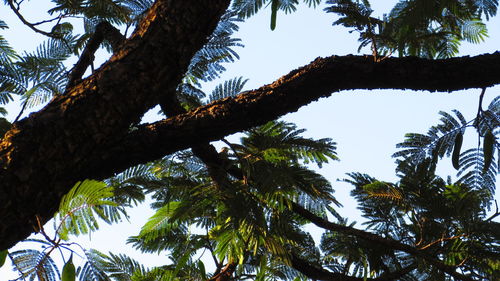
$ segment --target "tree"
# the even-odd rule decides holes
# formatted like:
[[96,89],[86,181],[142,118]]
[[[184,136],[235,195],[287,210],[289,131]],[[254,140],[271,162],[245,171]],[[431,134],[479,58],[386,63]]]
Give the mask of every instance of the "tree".
[[[109,4],[100,10],[98,2],[58,2],[51,12],[66,15],[83,15],[91,19],[96,11],[100,11],[95,18],[129,26],[137,25],[136,31],[126,40],[112,26],[102,21],[81,38],[72,38],[69,24],[59,23],[49,32],[40,31],[35,24],[26,23],[34,29],[51,37],[50,44],[70,45],[66,54],[46,54],[59,60],[43,62],[49,67],[42,72],[17,72],[13,65],[27,70],[36,59],[28,56],[18,63],[12,52],[4,52],[3,90],[8,95],[20,89],[20,85],[12,82],[27,77],[37,85],[31,89],[24,89],[27,104],[39,89],[54,95],[53,100],[42,110],[15,123],[2,140],[1,150],[3,169],[0,175],[6,203],[0,212],[4,221],[0,229],[2,240],[0,248],[7,248],[28,235],[38,223],[42,224],[52,217],[62,196],[79,180],[106,178],[130,166],[158,159],[167,154],[191,147],[195,155],[208,165],[211,178],[223,187],[228,171],[220,171],[221,159],[207,143],[233,132],[244,130],[271,120],[332,92],[348,89],[400,88],[446,91],[477,87],[483,88],[498,84],[499,54],[439,60],[411,57],[385,57],[392,52],[399,52],[400,56],[415,55],[430,57],[452,55],[454,46],[461,40],[479,38],[463,32],[470,22],[476,22],[477,34],[481,35],[480,15],[494,16],[497,1],[467,1],[459,5],[457,1],[439,1],[442,14],[416,13],[420,18],[408,17],[409,11],[424,11],[426,1],[410,1],[397,6],[391,18],[372,22],[366,0],[356,6],[353,1],[331,1],[333,12],[347,15],[340,23],[358,28],[361,32],[362,44],[372,44],[373,57],[333,57],[317,60],[284,76],[273,83],[235,97],[217,101],[185,112],[194,105],[182,95],[176,96],[177,90],[194,91],[184,79],[202,79],[197,75],[185,76],[187,71],[203,68],[205,62],[193,60],[197,51],[204,45],[230,3],[225,1],[158,1],[144,14],[147,2],[126,1],[122,4]],[[105,38],[114,52],[111,59],[87,78],[81,79],[90,62],[94,50]],[[63,79],[60,61],[91,36],[68,80]],[[139,118],[148,109],[159,103],[169,118],[151,125],[139,125]],[[235,1],[236,12],[250,17],[265,1]],[[295,2],[271,1],[273,11],[272,23],[276,21],[276,9],[290,10]],[[330,225],[295,205],[297,212],[310,221]],[[295,260],[295,267],[307,272],[315,271],[306,263]],[[438,264],[437,269],[452,275],[454,270]],[[18,3],[6,1],[13,11],[19,14]],[[206,68],[208,74],[218,67],[211,65]],[[416,251],[399,244],[399,250]],[[441,30],[429,29],[437,22]],[[496,139],[488,137],[495,150]],[[486,139],[485,132],[493,133],[492,129],[479,133]],[[54,50],[54,45],[47,45],[47,50]],[[408,33],[393,34],[400,29]],[[37,57],[44,57],[43,48]],[[415,29],[417,34],[407,34]],[[29,211],[25,204],[33,206]],[[170,146],[162,145],[167,140]],[[318,1],[305,1],[312,4]]]

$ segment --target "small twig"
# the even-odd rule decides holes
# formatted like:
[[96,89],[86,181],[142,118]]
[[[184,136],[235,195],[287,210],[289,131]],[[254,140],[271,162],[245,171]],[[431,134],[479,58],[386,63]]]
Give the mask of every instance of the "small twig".
[[18,5],[17,9],[14,5],[13,0],[7,0],[7,2],[10,7],[16,15],[21,21],[24,24],[34,31],[36,32],[52,38],[60,39],[62,35],[51,33],[53,32],[47,32],[36,28],[34,24],[27,21],[20,12],[20,5],[21,1]]
[[45,239],[53,244],[57,244],[56,243],[55,239],[51,239],[46,233],[44,229],[42,222],[41,224],[40,216],[38,215],[35,216],[37,223],[37,229],[34,230],[39,233],[43,235]]
[[479,119],[481,114],[483,110],[482,108],[482,104],[484,96],[486,89],[486,87],[483,87],[479,99],[478,111],[477,115],[477,119]]
[[422,247],[418,248],[420,250],[424,250],[438,243],[446,241],[453,240],[459,238],[468,236],[465,234],[460,234],[462,235],[458,235],[450,237],[444,237],[434,241]]
[[393,50],[392,49],[389,53],[382,58],[377,61],[380,62],[388,58],[393,54]]
[[34,23],[30,23],[34,26],[40,25],[42,24],[49,23],[53,21],[58,20],[59,23],[61,19],[67,16],[62,14],[61,14],[58,16],[48,20],[44,20],[39,22]]
[[[216,256],[215,257],[214,251],[209,239],[207,238],[207,243],[208,241],[207,247],[210,252],[213,259],[216,267],[218,268],[222,268],[222,261],[219,262]],[[208,237],[208,229],[207,231],[207,235],[206,237]]]
[[13,122],[14,123],[18,121],[24,112],[26,108],[28,101],[27,103],[27,99],[23,104],[21,109],[19,113]]
[[456,267],[460,267],[463,266],[468,259],[467,257],[463,259],[460,263],[456,265]]
[[423,241],[424,234],[423,233],[423,227],[422,223],[419,218],[417,218],[415,213],[413,211],[412,214],[414,217],[416,219],[420,234],[420,236],[419,241],[414,245],[418,247]]

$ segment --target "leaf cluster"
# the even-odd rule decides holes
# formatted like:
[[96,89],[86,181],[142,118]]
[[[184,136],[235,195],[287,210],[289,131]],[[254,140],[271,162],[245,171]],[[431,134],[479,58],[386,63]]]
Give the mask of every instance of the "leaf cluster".
[[[383,182],[365,174],[351,173],[346,181],[352,183],[355,188],[352,193],[359,203],[359,207],[367,221],[367,227],[384,237],[391,237],[396,240],[405,242],[431,254],[442,257],[446,264],[459,267],[463,271],[481,278],[490,278],[500,273],[495,265],[498,252],[498,223],[487,217],[485,205],[491,200],[488,193],[483,190],[471,190],[465,183],[448,183],[435,174],[435,163],[428,159],[422,162],[401,162],[397,169],[400,180],[396,183]],[[396,270],[411,265],[416,268],[410,275],[418,279],[423,277],[430,280],[440,279],[441,273],[435,268],[410,255],[405,255],[383,247],[368,246],[361,241],[351,242],[343,234],[327,233],[323,239],[323,250],[342,257],[347,250],[354,253],[343,258],[348,266],[354,265],[360,267],[366,257],[370,270],[380,271],[386,266],[392,267]]]
[[487,36],[487,29],[482,19],[483,15],[487,20],[497,12],[498,1],[494,0],[482,1],[467,1],[445,0],[436,1],[418,0],[399,1],[389,13],[381,18],[372,17],[373,11],[368,0],[359,1],[349,0],[330,0],[326,3],[331,5],[324,10],[336,14],[340,17],[333,24],[352,28],[360,34],[359,40],[360,44],[358,52],[364,47],[370,45],[374,56],[376,60],[396,52],[401,56],[415,56],[431,58],[447,58],[457,55],[462,41],[473,43],[481,43]]
[[[169,250],[171,259],[175,262],[189,252],[189,260],[186,264],[197,265],[195,254],[201,251],[210,251],[214,258],[217,268],[221,269],[224,262],[240,264],[235,274],[243,275],[254,274],[263,278],[273,272],[273,276],[297,276],[296,272],[285,267],[289,247],[295,248],[297,252],[303,253],[308,252],[317,257],[318,253],[310,236],[302,230],[303,220],[290,212],[288,202],[292,201],[299,202],[314,211],[320,213],[323,207],[335,201],[331,196],[332,188],[323,177],[302,165],[303,160],[320,164],[336,158],[334,143],[326,139],[317,141],[301,137],[302,130],[296,130],[295,126],[282,122],[272,122],[247,132],[240,144],[228,143],[228,147],[222,149],[222,153],[230,165],[239,167],[245,173],[240,177],[230,178],[230,186],[218,185],[210,176],[210,171],[191,155],[189,161],[185,160],[187,151],[178,156],[183,161],[179,162],[176,158],[165,160],[160,164],[166,168],[157,168],[159,179],[147,184],[157,203],[153,206],[159,209],[149,220],[138,235],[128,241],[142,251],[152,252]],[[192,228],[200,229],[193,233]]]
[[[498,169],[498,163],[494,160],[500,158],[500,147],[496,136],[498,135],[500,126],[499,118],[500,114],[500,98],[496,97],[484,111],[480,106],[477,117],[470,121],[466,121],[465,117],[457,110],[453,111],[454,115],[444,112],[440,112],[441,118],[441,123],[430,128],[427,134],[422,134],[414,133],[406,134],[404,141],[396,146],[401,149],[392,156],[399,157],[404,161],[420,163],[429,157],[434,163],[445,156],[452,156],[453,165],[458,171],[459,182],[466,184],[471,188],[487,191],[493,196],[496,186],[496,177]],[[472,148],[462,151],[462,144],[465,130],[471,127],[475,129],[479,141],[476,148]],[[495,151],[498,153],[495,159]]]

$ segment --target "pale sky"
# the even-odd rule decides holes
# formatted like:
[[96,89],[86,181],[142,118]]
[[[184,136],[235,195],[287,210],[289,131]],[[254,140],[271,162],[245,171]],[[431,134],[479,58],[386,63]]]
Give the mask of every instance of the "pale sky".
[[[440,110],[447,111],[458,109],[464,114],[467,120],[474,118],[477,111],[479,89],[452,93],[437,93],[385,90],[369,91],[363,90],[345,91],[320,100],[302,108],[298,112],[286,115],[285,120],[296,123],[298,127],[307,129],[306,135],[315,138],[332,138],[337,143],[340,162],[333,162],[319,171],[331,181],[336,191],[334,195],[345,207],[339,212],[351,220],[359,220],[358,213],[350,196],[350,185],[336,181],[342,178],[349,172],[362,172],[386,181],[396,181],[394,160],[390,156],[396,151],[395,145],[403,140],[404,133],[425,133],[431,125],[437,124]],[[249,79],[245,90],[256,88],[273,81],[279,77],[300,66],[307,64],[319,56],[357,54],[357,34],[339,26],[331,27],[335,17],[322,11],[322,6],[313,10],[301,5],[297,12],[290,15],[278,14],[276,31],[269,30],[270,13],[269,8],[241,24],[237,37],[241,38],[245,47],[236,49],[242,59],[231,65],[227,65],[228,70],[219,82],[239,76]],[[77,239],[86,248],[95,248],[103,252],[126,253],[150,266],[167,263],[166,255],[140,255],[124,243],[127,237],[138,233],[145,221],[153,212],[144,206],[135,211],[131,211],[132,218],[130,223],[125,222],[119,225],[107,226],[92,235],[91,239]],[[19,22],[6,7],[2,6],[0,18],[6,21],[11,28],[8,32],[0,31],[18,51],[24,47],[31,51],[41,37],[23,27],[19,28]],[[490,35],[486,42],[480,45],[463,45],[461,55],[472,55],[495,52],[500,46],[500,21],[497,16],[488,24]],[[379,15],[390,10],[392,1],[373,0],[373,7]],[[440,176],[456,175],[449,160],[443,160],[438,170]],[[499,86],[487,90],[483,106],[487,106],[492,99],[500,93]],[[0,271],[0,281],[18,276],[9,274],[10,266],[4,266]],[[9,108],[12,120],[19,110]],[[210,82],[206,87],[208,94],[215,85]],[[474,145],[466,140],[464,145]]]

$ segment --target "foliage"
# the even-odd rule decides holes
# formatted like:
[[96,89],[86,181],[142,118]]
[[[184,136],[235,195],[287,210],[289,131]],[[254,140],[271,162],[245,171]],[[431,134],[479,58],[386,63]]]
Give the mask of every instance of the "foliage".
[[[491,265],[496,264],[496,256],[500,250],[497,243],[498,235],[492,230],[498,228],[498,224],[486,216],[485,206],[491,201],[489,194],[483,190],[471,190],[467,185],[460,183],[448,183],[435,175],[435,163],[428,158],[420,163],[405,161],[400,163],[397,170],[400,179],[398,183],[381,182],[365,174],[351,173],[348,181],[356,187],[351,194],[358,200],[363,216],[369,219],[366,223],[369,229],[385,237],[392,237],[397,240],[412,244],[423,250],[428,250],[434,254],[442,256],[445,263],[449,265],[460,265],[461,270],[483,276],[496,276],[500,273],[496,267]],[[363,254],[356,259],[350,257],[352,265],[362,266],[363,258],[367,258],[370,270],[380,270],[383,265],[399,266],[404,265],[416,265],[417,270],[411,273],[417,279],[437,280],[442,274],[436,268],[426,266],[412,256],[400,256],[386,248],[365,247],[353,244],[351,251]],[[346,236],[327,234],[324,238],[325,250],[343,253],[347,251],[338,247],[347,247],[350,243],[340,243],[339,239],[346,239]]]
[[[369,280],[448,280],[452,278],[468,280],[500,279],[499,238],[498,210],[488,218],[486,210],[491,207],[500,157],[498,142],[500,103],[498,96],[484,111],[481,106],[484,88],[477,116],[468,122],[458,110],[451,113],[440,112],[440,124],[431,127],[427,134],[407,134],[396,153],[398,181],[394,183],[382,181],[363,173],[349,173],[347,181],[354,186],[353,194],[366,221],[362,230],[341,216],[333,206],[341,206],[333,195],[332,185],[314,169],[337,159],[336,144],[330,139],[312,139],[303,137],[304,130],[284,121],[274,121],[247,131],[237,143],[223,140],[219,152],[208,144],[133,167],[105,181],[86,180],[78,183],[62,198],[51,235],[40,222],[35,226],[39,236],[23,241],[30,244],[19,250],[0,251],[0,265],[8,256],[21,279],[38,280],[124,280],[130,281],[171,280],[304,280],[314,274],[323,274],[327,280]],[[484,21],[496,15],[498,1],[415,0],[399,1],[389,14],[380,18],[374,17],[369,1],[327,0],[325,11],[337,15],[334,25],[342,25],[359,33],[360,50],[369,45],[376,63],[393,54],[438,58],[448,58],[457,54],[461,42],[480,43],[488,36]],[[7,104],[17,95],[23,103],[18,119],[25,109],[42,104],[54,96],[65,94],[68,78],[67,60],[81,52],[100,22],[106,21],[126,32],[138,24],[152,4],[151,0],[96,1],[70,0],[53,0],[48,13],[56,18],[46,21],[53,26],[48,33],[38,30],[36,24],[30,24],[34,30],[49,37],[34,52],[18,54],[0,34],[0,104]],[[268,5],[271,10],[271,29],[276,29],[278,12],[290,13],[297,10],[298,0],[234,0],[205,46],[195,54],[177,90],[176,97],[186,111],[211,102],[241,94],[247,80],[238,77],[222,82],[207,96],[201,83],[219,79],[226,66],[239,58],[235,48],[243,46],[240,39],[234,38],[239,23]],[[99,222],[114,223],[128,217],[127,208],[143,203],[148,195],[156,212],[129,243],[141,252],[167,254],[172,263],[150,268],[125,255],[85,249],[69,241],[71,237],[98,231]],[[438,160],[448,156],[458,172],[457,182],[446,181],[435,174]],[[466,128],[473,128],[479,140],[477,147],[462,149]],[[317,245],[307,227],[312,222],[323,232],[321,242]],[[2,136],[12,124],[1,117],[0,132]],[[53,258],[58,252],[65,263],[61,271]],[[84,258],[77,270],[73,264],[73,253]],[[320,0],[304,0],[308,6],[319,6]],[[72,27],[81,22],[83,33],[78,35]],[[201,256],[211,256],[213,264],[207,263]],[[39,251],[28,247],[33,243],[42,247]],[[0,19],[0,30],[9,27]],[[111,51],[109,42],[104,41],[104,47]],[[19,7],[23,1],[14,1]]]
[[[326,139],[316,141],[299,136],[304,130],[296,130],[294,126],[281,122],[273,122],[249,132],[241,140],[242,145],[229,143],[229,147],[223,149],[228,165],[235,165],[245,171],[242,179],[234,179],[229,187],[213,181],[209,176],[210,172],[195,158],[185,152],[175,158],[183,161],[166,159],[159,164],[157,179],[145,185],[147,190],[152,193],[157,211],[144,226],[138,236],[129,239],[141,251],[152,252],[169,250],[173,261],[184,258],[188,258],[187,264],[196,265],[193,255],[202,250],[211,251],[221,271],[223,261],[233,262],[241,265],[242,274],[251,274],[259,263],[266,265],[257,269],[263,277],[266,272],[274,271],[281,274],[296,275],[279,263],[264,261],[276,258],[287,260],[287,247],[300,247],[304,249],[314,245],[308,234],[299,228],[305,222],[288,211],[288,201],[296,201],[316,212],[321,212],[321,207],[335,201],[330,194],[332,190],[329,184],[324,178],[299,163],[303,161],[311,161],[317,163],[324,163],[329,159],[336,159],[333,142]],[[203,230],[203,234],[195,234],[190,230],[196,227]],[[192,159],[186,162],[186,156]]]
[[[210,37],[206,45],[196,53],[193,57],[181,84],[177,87],[177,96],[182,105],[188,110],[203,104],[202,99],[208,95],[201,89],[201,82],[212,81],[220,76],[226,69],[223,64],[232,62],[240,58],[233,47],[243,47],[239,38],[233,38],[233,34],[239,29],[237,23],[243,21],[237,17],[236,11],[228,10],[222,17],[214,32]],[[246,81],[240,77],[225,82],[217,87],[208,99],[209,102],[218,99],[239,94]]]
[[329,0],[325,3],[332,5],[324,9],[328,12],[337,14],[340,18],[332,24],[352,28],[360,34],[359,40],[360,44],[358,51],[365,46],[370,45],[375,59],[377,60],[396,52],[401,56],[418,56],[432,58],[448,58],[458,54],[460,44],[463,40],[472,43],[481,43],[487,36],[487,30],[481,16],[485,16],[487,20],[497,12],[498,1],[494,0],[488,1],[461,1],[445,0],[435,1],[419,0],[399,1],[389,14],[380,19],[372,16],[373,11],[368,0],[359,1],[347,0]]
[[[497,159],[500,159],[500,145],[495,137],[500,133],[500,123],[498,117],[500,114],[500,97],[496,97],[491,103],[486,110],[482,110],[481,105],[476,117],[470,121],[466,121],[465,117],[458,111],[454,110],[455,117],[449,113],[443,112],[438,113],[441,115],[440,124],[431,127],[426,135],[413,133],[407,134],[404,142],[397,145],[401,150],[395,153],[393,157],[402,157],[404,161],[413,161],[418,163],[423,161],[427,158],[431,158],[434,162],[443,157],[453,154],[455,167],[458,171],[459,181],[475,189],[487,191],[492,196],[495,190],[498,165],[495,161],[494,151],[497,151]],[[467,127],[472,127],[476,130],[478,137],[482,142],[478,142],[478,146],[461,152],[462,139]],[[479,146],[482,143],[483,149]],[[489,153],[484,153],[484,151],[489,151]]]
[[[263,7],[270,4],[271,8],[271,22],[270,27],[273,31],[276,26],[276,22],[277,14],[278,10],[282,10],[286,13],[290,13],[296,11],[299,0],[236,0],[232,2],[232,8],[238,13],[239,17],[244,18],[248,18],[254,15]],[[303,0],[304,3],[311,7],[311,6],[315,7],[321,3],[321,0]]]
[[[53,238],[50,237],[44,226],[38,225],[38,232],[44,239],[34,238],[28,239],[22,242],[41,245],[43,250],[25,249],[9,252],[8,255],[14,266],[14,270],[19,272],[20,278],[30,278],[29,280],[51,281],[64,280],[75,280],[71,277],[75,275],[75,268],[72,261],[73,254],[75,250],[71,247],[75,244],[68,241],[71,234],[75,236],[92,232],[99,228],[98,219],[108,223],[113,223],[121,220],[122,216],[126,214],[125,207],[129,206],[123,200],[124,196],[134,198],[134,192],[120,192],[114,193],[113,187],[101,182],[90,180],[85,181],[76,183],[69,193],[64,196],[60,204],[59,210],[54,223]],[[94,279],[98,272],[92,270],[91,264],[95,261],[95,255],[86,252],[87,262],[78,273],[80,280],[105,280],[103,279]],[[58,268],[51,255],[55,252],[56,248],[64,259],[65,253],[69,252],[70,256],[60,273]],[[124,257],[111,255],[110,259],[122,258]]]

